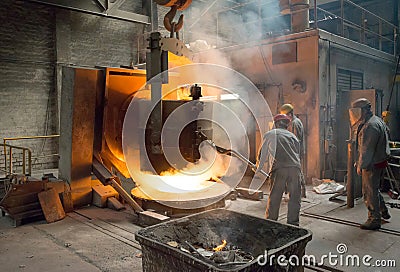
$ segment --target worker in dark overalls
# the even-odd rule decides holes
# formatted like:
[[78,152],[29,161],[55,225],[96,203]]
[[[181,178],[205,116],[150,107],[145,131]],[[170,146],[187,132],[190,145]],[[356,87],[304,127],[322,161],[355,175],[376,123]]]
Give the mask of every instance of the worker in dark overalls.
[[360,123],[357,130],[357,137],[356,141],[357,151],[357,160],[356,162],[357,174],[362,177],[362,188],[364,200],[368,210],[368,218],[366,222],[360,226],[362,229],[375,230],[381,228],[381,218],[386,220],[390,219],[390,215],[386,206],[383,198],[379,191],[381,179],[385,168],[388,166],[387,160],[390,154],[387,131],[383,120],[373,114],[370,101],[364,98],[354,100],[349,113],[359,117]]
[[301,181],[300,146],[299,140],[294,134],[287,130],[291,119],[286,114],[279,114],[274,117],[274,122],[275,128],[267,132],[263,138],[263,143],[259,152],[257,163],[257,167],[256,174],[263,168],[267,170],[271,175],[271,189],[266,210],[266,218],[274,220],[278,219],[281,200],[286,187],[289,194],[287,224],[299,225],[299,214],[301,202]]
[[[280,109],[280,113],[288,115],[291,119],[288,129],[291,132],[297,137],[300,143],[300,158],[302,169],[302,173],[304,174],[305,173],[305,156],[304,127],[302,122],[294,113],[294,109],[293,105],[289,104],[283,104]],[[303,175],[302,175],[301,184],[301,196],[306,199],[306,193],[305,180],[304,175]]]

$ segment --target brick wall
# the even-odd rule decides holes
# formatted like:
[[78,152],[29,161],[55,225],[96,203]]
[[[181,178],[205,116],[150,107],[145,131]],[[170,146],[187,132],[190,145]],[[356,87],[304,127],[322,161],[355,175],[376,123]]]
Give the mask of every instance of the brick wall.
[[[63,65],[75,65],[91,67],[98,66],[109,66],[118,67],[122,64],[126,66],[138,63],[138,39],[143,33],[145,26],[141,24],[91,15],[24,1],[2,0],[0,6],[0,64],[2,68],[0,72],[0,139],[7,137],[46,135],[59,134],[59,100],[61,88],[58,83],[61,76],[60,71]],[[56,157],[43,157],[43,155],[57,153],[58,149],[58,139],[48,140],[21,141],[9,143],[28,147],[33,150],[33,157],[40,157],[33,160],[33,169],[56,168],[58,161]],[[128,0],[122,9],[143,14],[142,1]],[[16,168],[21,162],[22,154],[16,151],[14,159]],[[3,148],[0,148],[0,169],[4,166]]]
[[139,37],[143,32],[143,25],[131,22],[128,22],[91,15],[63,10],[58,10],[56,15],[57,27],[57,54],[59,63],[87,66],[118,66],[123,65],[128,66],[137,62],[137,45]]

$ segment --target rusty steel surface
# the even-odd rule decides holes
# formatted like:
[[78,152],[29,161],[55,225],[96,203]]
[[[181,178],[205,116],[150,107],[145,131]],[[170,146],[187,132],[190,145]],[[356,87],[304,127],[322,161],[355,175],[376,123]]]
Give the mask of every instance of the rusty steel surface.
[[63,67],[63,75],[61,105],[60,126],[60,144],[59,151],[60,155],[59,168],[59,177],[69,183],[71,187],[71,194],[74,205],[77,207],[91,203],[91,186],[92,166],[95,116],[96,97],[95,93],[98,88],[101,88],[101,79],[103,75],[101,69]]
[[103,129],[105,137],[105,144],[117,160],[124,161],[124,158],[122,148],[122,135],[123,121],[125,116],[125,112],[134,94],[146,84],[146,75],[144,70],[137,70],[114,68],[106,68],[106,83],[105,98],[107,102],[105,106],[104,115],[104,127]]
[[[322,158],[320,138],[322,127],[320,126],[319,89],[318,31],[309,31],[305,32],[270,38],[262,41],[259,43],[233,47],[222,49],[229,57],[231,62],[232,68],[246,76],[259,87],[260,91],[268,103],[273,113],[278,113],[280,106],[286,103],[291,103],[295,108],[294,112],[301,120],[304,126],[305,132],[307,180],[310,181],[312,177],[319,177],[322,166]],[[261,143],[262,135],[256,135],[255,147],[259,147]],[[303,88],[297,88],[297,83],[301,81],[305,83]],[[273,60],[279,57],[279,60],[275,64]]]

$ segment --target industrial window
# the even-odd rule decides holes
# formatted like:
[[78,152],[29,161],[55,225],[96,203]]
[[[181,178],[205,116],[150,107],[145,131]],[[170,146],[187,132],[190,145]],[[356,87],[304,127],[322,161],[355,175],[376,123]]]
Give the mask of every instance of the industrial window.
[[363,73],[356,72],[348,70],[342,69],[338,69],[337,72],[337,90],[339,91],[358,90],[362,90],[363,88]]
[[285,43],[274,45],[273,44],[272,51],[272,63],[273,65],[280,64],[284,63],[297,62],[297,42],[291,42],[289,43]]

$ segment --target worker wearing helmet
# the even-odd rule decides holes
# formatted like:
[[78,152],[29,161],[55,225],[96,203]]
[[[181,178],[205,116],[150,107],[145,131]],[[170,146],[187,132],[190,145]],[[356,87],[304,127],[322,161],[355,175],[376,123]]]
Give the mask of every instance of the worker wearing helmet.
[[284,114],[279,114],[274,117],[274,122],[275,128],[267,132],[263,138],[263,143],[259,152],[257,163],[257,173],[264,168],[271,174],[271,189],[266,210],[266,216],[268,219],[277,220],[281,201],[284,190],[287,188],[289,195],[287,223],[294,225],[299,225],[299,215],[301,199],[300,192],[301,188],[300,183],[301,172],[300,155],[300,145],[299,141],[295,135],[287,130],[290,123],[290,118]]
[[[288,130],[294,134],[298,139],[300,143],[300,159],[302,167],[303,172],[305,167],[304,161],[305,155],[304,130],[304,127],[301,121],[294,113],[294,109],[293,105],[289,104],[283,104],[280,109],[280,113],[288,115],[291,119],[291,123],[289,125]],[[306,198],[306,193],[305,180],[303,175],[302,174],[301,185],[301,194],[303,198]]]
[[387,166],[387,160],[390,152],[386,127],[383,121],[372,113],[370,100],[363,98],[353,101],[350,111],[352,115],[357,117],[360,123],[357,130],[357,136],[356,140],[357,150],[357,160],[356,162],[357,174],[362,177],[362,189],[365,203],[368,209],[368,220],[360,226],[363,229],[375,230],[381,228],[381,218],[388,220],[390,215],[384,201],[379,189],[383,171]]

